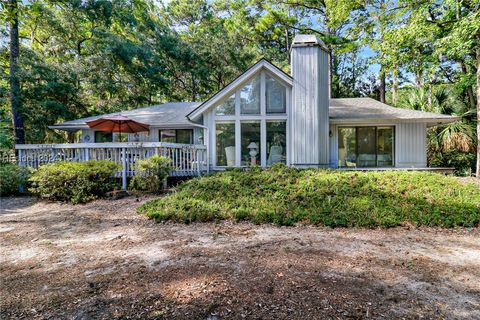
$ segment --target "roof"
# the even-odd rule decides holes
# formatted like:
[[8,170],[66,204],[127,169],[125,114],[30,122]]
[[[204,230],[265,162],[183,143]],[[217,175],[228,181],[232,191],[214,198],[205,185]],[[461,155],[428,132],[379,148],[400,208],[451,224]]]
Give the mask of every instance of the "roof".
[[185,116],[201,104],[200,102],[171,102],[168,103],[130,110],[78,119],[51,126],[52,129],[61,129],[66,130],[71,129],[88,128],[87,121],[95,120],[104,117],[119,116],[119,115],[127,117],[130,119],[153,126],[181,126],[186,125],[191,126],[192,124]]
[[275,75],[287,84],[291,86],[293,80],[291,76],[287,74],[282,70],[263,58],[260,60],[236,78],[226,86],[215,94],[209,99],[203,103],[190,113],[186,116],[190,119],[195,120],[199,118],[204,112],[223,99],[230,96],[242,85],[247,81],[254,75],[262,69],[266,69]]
[[[383,121],[387,123],[406,122],[422,122],[432,124],[438,124],[454,122],[459,119],[458,117],[400,108],[393,107],[370,98],[341,98],[341,99],[330,99],[329,117],[332,124],[365,123],[376,123]],[[73,130],[84,128],[88,128],[87,121],[95,120],[104,117],[108,117],[121,115],[133,120],[153,126],[164,127],[178,126],[193,126],[186,116],[203,104],[199,102],[172,102],[149,107],[96,116],[74,120],[51,126],[52,129]]]
[[342,98],[340,99],[331,99],[330,103],[329,114],[331,123],[376,122],[380,121],[393,122],[422,122],[434,124],[448,123],[453,122],[459,119],[458,117],[408,109],[393,107],[371,98]]
[[293,47],[308,46],[317,46],[321,48],[325,51],[328,52],[330,51],[323,41],[315,36],[313,35],[309,35],[299,34],[294,37],[292,44],[292,49]]

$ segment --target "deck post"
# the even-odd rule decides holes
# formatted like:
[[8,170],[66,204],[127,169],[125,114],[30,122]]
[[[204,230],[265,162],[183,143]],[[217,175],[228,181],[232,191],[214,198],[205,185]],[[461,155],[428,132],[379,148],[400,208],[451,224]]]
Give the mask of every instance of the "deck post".
[[22,154],[22,150],[21,149],[17,149],[18,154],[17,163],[21,166],[25,166],[25,164],[23,160]]
[[122,190],[126,190],[127,186],[127,166],[126,153],[126,149],[124,146],[122,149]]

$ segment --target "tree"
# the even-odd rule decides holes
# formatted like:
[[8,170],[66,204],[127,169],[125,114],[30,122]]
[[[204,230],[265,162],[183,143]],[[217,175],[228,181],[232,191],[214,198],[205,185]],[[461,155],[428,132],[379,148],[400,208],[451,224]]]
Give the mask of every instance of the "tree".
[[476,98],[477,102],[476,110],[477,118],[476,117],[477,145],[476,176],[480,179],[480,2],[473,0],[469,1],[447,0],[444,5],[439,7],[431,3],[430,21],[443,27],[444,34],[437,42],[437,52],[455,60],[463,60],[474,59],[476,67],[476,80],[477,94]]
[[17,0],[9,0],[6,4],[7,8],[7,18],[10,22],[10,55],[9,59],[10,69],[9,79],[10,85],[10,99],[12,119],[14,130],[15,143],[20,144],[25,144],[24,124],[21,112],[22,103],[20,93],[20,82],[18,72],[18,61],[20,52],[18,20],[19,15],[18,12],[19,9]]

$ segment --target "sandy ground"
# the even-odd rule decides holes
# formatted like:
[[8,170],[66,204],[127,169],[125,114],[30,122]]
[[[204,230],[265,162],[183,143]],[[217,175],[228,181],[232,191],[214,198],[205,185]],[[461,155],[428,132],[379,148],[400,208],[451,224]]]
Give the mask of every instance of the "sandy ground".
[[166,319],[305,319],[412,318],[480,319],[480,231],[463,229],[448,230],[403,228],[370,230],[360,229],[333,229],[303,226],[285,228],[232,223],[182,225],[173,223],[157,224],[134,212],[141,201],[132,197],[119,200],[103,200],[76,206],[55,203],[39,202],[31,198],[3,198],[0,219],[0,295],[1,319],[15,318],[42,319],[58,318],[79,319],[145,318]]

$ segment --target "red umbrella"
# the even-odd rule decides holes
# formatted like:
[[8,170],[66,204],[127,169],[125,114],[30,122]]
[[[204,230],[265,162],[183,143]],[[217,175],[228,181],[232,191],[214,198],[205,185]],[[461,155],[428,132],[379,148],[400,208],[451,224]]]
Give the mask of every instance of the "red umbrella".
[[88,126],[93,129],[100,131],[108,132],[133,133],[145,131],[149,131],[149,125],[135,121],[124,116],[118,115],[116,116],[112,116],[104,117],[91,121],[87,121]]

